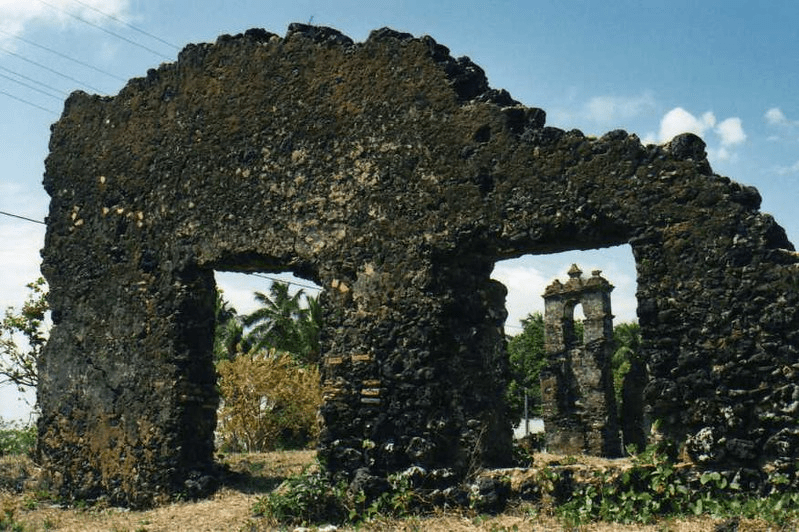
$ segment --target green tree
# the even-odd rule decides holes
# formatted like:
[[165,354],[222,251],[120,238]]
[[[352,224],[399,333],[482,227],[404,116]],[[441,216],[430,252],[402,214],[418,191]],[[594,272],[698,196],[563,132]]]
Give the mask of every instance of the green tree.
[[242,319],[244,326],[250,328],[247,334],[253,350],[270,349],[289,353],[302,364],[316,364],[319,360],[319,335],[321,320],[321,309],[316,299],[312,297],[306,297],[306,306],[302,306],[302,300],[305,295],[303,290],[298,290],[293,296],[289,292],[289,284],[275,281],[271,286],[268,295],[255,291],[255,299],[263,306]]
[[34,387],[38,384],[37,361],[48,336],[45,317],[48,310],[46,281],[41,278],[26,285],[31,292],[18,313],[12,306],[5,311],[5,316],[0,327],[0,383],[13,383],[21,392],[27,387]]
[[611,365],[616,396],[617,404],[621,405],[622,397],[622,388],[625,377],[630,370],[631,366],[638,356],[641,344],[641,333],[639,324],[633,322],[616,324],[613,331],[615,348],[611,361]]
[[636,323],[622,323],[614,327],[614,339],[616,347],[611,362],[611,366],[620,422],[626,448],[635,447],[640,452],[647,446],[647,422],[644,408],[643,393],[648,379],[646,365],[641,348],[642,341],[640,326]]
[[539,374],[545,363],[544,336],[544,326],[543,315],[539,312],[535,312],[522,319],[523,332],[508,339],[508,351],[511,373],[511,377],[506,396],[512,419],[518,421],[523,415],[525,393],[528,397],[530,412],[540,412],[541,398],[539,379]]
[[224,297],[223,290],[217,289],[215,308],[215,324],[214,345],[213,350],[215,363],[224,360],[232,360],[237,354],[249,351],[252,346],[245,335],[242,320],[235,309]]

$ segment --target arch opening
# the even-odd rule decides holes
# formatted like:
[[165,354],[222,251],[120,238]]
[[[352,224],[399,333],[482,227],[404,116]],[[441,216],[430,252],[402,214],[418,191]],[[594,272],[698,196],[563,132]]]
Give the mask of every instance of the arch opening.
[[[511,375],[507,396],[513,415],[514,433],[518,439],[531,433],[546,433],[542,417],[543,405],[541,372],[547,362],[545,341],[544,304],[543,295],[547,286],[556,279],[565,285],[569,279],[569,270],[575,263],[590,276],[597,270],[614,286],[612,297],[614,316],[613,325],[637,331],[636,265],[630,244],[610,248],[591,250],[580,250],[544,255],[527,255],[514,259],[497,262],[491,276],[507,287],[506,307],[508,318],[505,327]],[[565,351],[577,353],[587,344],[613,332],[604,331],[607,325],[600,309],[589,310],[578,296],[566,301],[561,310],[559,322]],[[602,377],[614,385],[614,395],[621,399],[626,374],[629,370],[629,360],[634,353],[624,351],[615,356],[618,346],[614,344],[608,355],[609,374]],[[578,398],[577,390],[563,388],[550,393],[558,393],[562,403],[573,405]],[[620,419],[630,418],[623,413],[633,401],[627,399],[625,405],[618,399],[614,407]],[[545,436],[538,439],[538,445],[545,445]],[[639,396],[644,383],[638,383]]]
[[213,358],[217,371],[217,389],[221,392],[214,440],[217,450],[224,452],[262,452],[277,449],[305,449],[315,446],[318,436],[317,418],[322,404],[322,392],[319,374],[321,352],[319,335],[321,330],[321,309],[319,297],[323,289],[311,281],[289,272],[247,272],[215,271],[217,294],[215,317]]
[[491,278],[500,282],[506,287],[507,293],[505,306],[508,314],[505,324],[505,332],[507,336],[514,336],[522,332],[521,320],[525,319],[527,315],[538,312],[543,313],[544,307],[542,295],[547,285],[557,278],[565,283],[568,278],[567,271],[572,264],[577,264],[588,273],[596,268],[614,285],[613,296],[614,323],[637,323],[637,298],[636,265],[631,246],[625,244],[608,248],[570,251],[550,254],[525,254],[519,257],[495,262]]

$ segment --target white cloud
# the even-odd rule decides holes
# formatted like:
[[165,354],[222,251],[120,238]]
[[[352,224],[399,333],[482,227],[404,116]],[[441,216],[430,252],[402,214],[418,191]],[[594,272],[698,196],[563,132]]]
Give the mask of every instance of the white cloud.
[[654,97],[651,93],[645,93],[641,95],[632,97],[616,96],[598,96],[591,98],[584,107],[583,112],[585,118],[604,125],[620,125],[634,118],[642,115],[654,109],[656,104]]
[[648,132],[642,137],[641,141],[643,145],[657,144],[659,141],[657,134],[653,132]]
[[740,118],[736,117],[732,117],[724,120],[715,129],[721,140],[722,146],[730,146],[742,143],[747,138],[742,126],[742,122]]
[[770,125],[782,125],[790,123],[787,118],[779,108],[775,107],[767,110],[764,116],[766,122]]
[[516,263],[512,261],[496,263],[491,277],[506,286],[508,293],[505,304],[508,315],[506,322],[506,333],[511,334],[518,334],[521,320],[531,313],[544,311],[543,299],[540,297],[547,285],[553,280],[545,277],[543,273],[536,268]]
[[32,24],[58,26],[81,24],[75,17],[79,17],[94,23],[105,22],[103,13],[119,18],[124,17],[129,6],[129,0],[83,0],[79,3],[69,0],[49,0],[46,4],[38,1],[0,0],[0,29],[3,33],[0,37],[0,43],[4,46],[13,46],[13,38],[8,35],[19,36]]
[[[13,307],[18,311],[30,294],[26,285],[40,277],[40,250],[43,246],[45,226],[4,217],[0,222],[0,241],[3,245],[0,249],[0,268],[3,272],[0,282],[0,316],[4,316],[6,309]],[[15,420],[29,422],[32,411],[31,405],[35,404],[35,390],[30,390],[20,395],[15,385],[0,385],[0,418],[6,421]],[[0,187],[1,191],[10,187]]]
[[689,132],[703,137],[708,129],[712,128],[716,123],[716,118],[712,112],[706,112],[699,119],[681,107],[676,107],[667,113],[661,120],[659,135],[659,142],[667,142],[677,135]]
[[[4,242],[0,250],[0,263],[3,273],[0,279],[0,316],[3,316],[7,308],[12,307],[19,309],[30,293],[26,286],[40,276],[40,250],[43,246],[45,226],[19,220],[5,218],[0,223],[0,242]],[[31,413],[31,406],[35,401],[35,394],[32,390],[23,395],[18,393],[16,386],[10,385],[0,385],[0,417],[4,420],[22,420],[27,422]]]
[[787,117],[780,108],[774,107],[767,110],[764,114],[764,118],[767,124],[777,131],[768,137],[768,141],[783,141],[794,142],[798,140],[796,135],[799,130],[799,120],[794,120]]
[[5,385],[0,385],[0,419],[6,422],[11,421],[18,421],[26,424],[33,421],[32,416],[33,409],[31,405],[35,404],[36,398],[34,389],[27,389],[24,393],[20,393],[14,385],[7,384]]
[[732,161],[737,157],[725,147],[721,147],[717,149],[708,149],[708,158],[712,161]]
[[3,274],[0,280],[0,311],[4,311],[9,306],[19,307],[28,295],[27,284],[33,281],[41,275],[39,268],[41,260],[40,254],[44,241],[45,226],[19,220],[6,219],[0,223],[0,241],[4,242],[0,250],[0,262],[3,266]]
[[657,135],[650,133],[644,137],[644,143],[664,143],[670,141],[674,136],[684,133],[693,133],[703,138],[708,145],[708,156],[711,161],[732,161],[737,157],[731,148],[744,142],[747,138],[741,119],[737,117],[731,117],[718,122],[714,114],[709,111],[698,117],[681,107],[676,107],[665,114],[660,123],[660,129]]
[[610,129],[622,128],[630,130],[635,129],[635,120],[651,115],[657,110],[657,103],[652,93],[648,92],[630,96],[606,95],[595,96],[586,101],[578,98],[573,90],[566,90],[568,94],[563,98],[570,103],[561,107],[552,107],[547,110],[548,124],[567,129],[576,128],[597,134],[601,134]]
[[317,297],[321,288],[316,286],[313,282],[295,276],[289,272],[263,274],[269,278],[243,273],[219,271],[214,273],[217,287],[223,291],[224,297],[236,311],[240,315],[245,315],[253,312],[262,306],[255,300],[254,295],[255,291],[268,294],[273,279],[289,283],[289,293],[293,295],[297,291],[302,289],[306,296],[312,296]]
[[545,289],[556,278],[564,282],[568,279],[567,271],[574,262],[585,272],[583,276],[589,276],[594,269],[601,270],[603,276],[615,286],[612,297],[612,305],[616,323],[637,321],[636,278],[635,262],[630,247],[624,245],[606,249],[575,251],[543,255],[529,255],[496,263],[491,277],[505,285],[508,290],[506,301],[506,308],[508,315],[506,322],[506,333],[512,335],[520,333],[520,320],[535,312],[544,312],[544,302],[542,295]]
[[799,174],[799,161],[798,161],[792,165],[788,166],[784,166],[778,167],[776,171],[780,175]]

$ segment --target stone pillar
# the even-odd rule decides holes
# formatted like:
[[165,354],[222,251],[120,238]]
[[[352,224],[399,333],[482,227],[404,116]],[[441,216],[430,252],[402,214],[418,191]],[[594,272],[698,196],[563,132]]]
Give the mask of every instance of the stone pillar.
[[[621,447],[610,363],[613,347],[613,329],[610,296],[613,287],[596,269],[588,280],[583,279],[581,270],[575,265],[568,271],[570,278],[565,285],[556,279],[545,291],[545,349],[548,362],[540,374],[547,447],[549,451],[566,454],[584,454],[613,457],[621,455]],[[574,309],[578,304],[582,305],[585,316],[583,339],[579,338],[574,323]]]
[[40,359],[38,459],[54,492],[68,500],[93,500],[103,497],[110,504],[144,507],[170,500],[172,494],[201,495],[213,488],[215,469],[213,457],[217,405],[216,376],[212,358],[214,295],[213,271],[189,266],[178,271],[161,271],[167,262],[163,257],[144,260],[148,254],[130,245],[130,259],[100,276],[96,272],[112,260],[97,253],[92,269],[86,268],[79,253],[57,255],[61,248],[50,244],[43,267],[53,288],[50,299],[55,327]]
[[473,259],[452,264],[436,265],[420,261],[413,265],[398,255],[381,264],[367,263],[359,267],[354,278],[330,280],[327,285],[324,321],[328,333],[323,339],[323,380],[325,401],[320,413],[324,422],[318,454],[330,472],[369,493],[378,491],[386,476],[415,465],[426,471],[427,488],[448,486],[481,467],[509,466],[512,462],[512,427],[506,416],[503,392],[507,387],[508,374],[502,329],[506,315],[504,286],[489,279],[492,263]]

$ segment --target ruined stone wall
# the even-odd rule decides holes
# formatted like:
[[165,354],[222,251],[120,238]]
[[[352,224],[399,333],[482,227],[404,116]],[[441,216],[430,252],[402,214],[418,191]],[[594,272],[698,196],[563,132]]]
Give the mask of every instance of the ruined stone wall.
[[51,199],[42,269],[49,283],[54,326],[40,363],[39,459],[63,496],[85,498],[106,495],[115,504],[148,505],[181,490],[202,489],[212,472],[216,396],[211,351],[215,270],[290,271],[322,285],[325,405],[319,453],[332,472],[365,483],[414,464],[426,468],[435,482],[455,482],[475,468],[509,463],[511,432],[501,399],[507,376],[503,342],[504,288],[489,278],[494,261],[524,255],[630,243],[637,262],[640,323],[652,376],[646,398],[665,435],[683,443],[698,462],[759,472],[766,463],[791,468],[797,450],[798,259],[780,226],[759,211],[758,192],[712,173],[700,138],[685,134],[665,146],[643,146],[635,136],[617,130],[597,139],[545,126],[545,112],[521,106],[505,92],[489,88],[482,70],[466,58],[455,59],[435,41],[380,29],[359,45],[331,29],[293,25],[283,39],[260,30],[184,49],[177,60],[132,81],[114,98],[73,93],[53,129],[44,183]]

